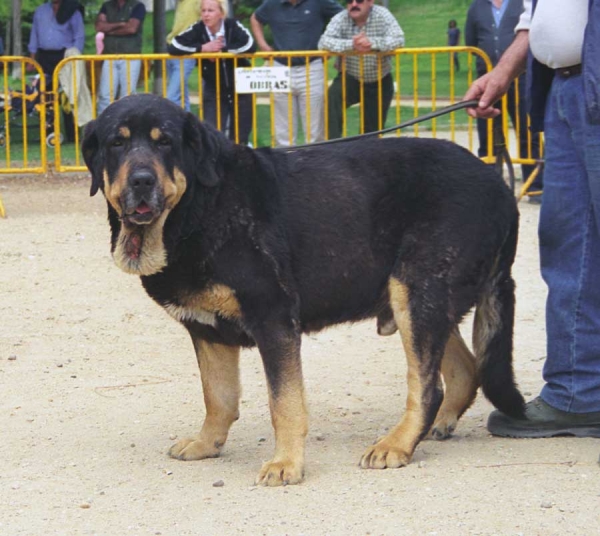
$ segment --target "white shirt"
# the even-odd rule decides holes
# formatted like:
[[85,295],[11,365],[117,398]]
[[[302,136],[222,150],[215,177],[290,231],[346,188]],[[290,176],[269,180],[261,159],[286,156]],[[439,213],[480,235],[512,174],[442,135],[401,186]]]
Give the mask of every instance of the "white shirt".
[[532,0],[524,0],[525,9],[515,30],[516,31],[529,29],[529,42],[533,55],[539,62],[552,68],[567,67],[581,63],[584,33],[588,16],[588,0],[539,0],[536,7],[535,16],[531,17],[532,5]]
[[212,34],[209,28],[206,25],[206,30],[208,34],[211,41],[213,41],[222,36],[223,40],[225,46],[225,35],[224,20],[222,20],[220,29],[218,30],[216,34]]

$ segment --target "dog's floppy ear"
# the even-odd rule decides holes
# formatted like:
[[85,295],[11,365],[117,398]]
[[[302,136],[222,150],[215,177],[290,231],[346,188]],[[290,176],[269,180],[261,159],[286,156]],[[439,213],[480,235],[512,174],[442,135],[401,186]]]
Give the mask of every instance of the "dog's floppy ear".
[[222,172],[222,166],[220,162],[222,143],[218,131],[206,123],[201,123],[197,117],[188,112],[186,116],[183,131],[183,153],[187,177],[195,176],[201,184],[208,187],[212,187],[219,183]]
[[94,196],[96,194],[102,183],[102,168],[101,159],[99,153],[100,152],[99,141],[96,132],[96,120],[92,120],[86,124],[84,131],[84,137],[82,145],[82,153],[86,164],[92,175],[92,181],[90,191],[90,196]]

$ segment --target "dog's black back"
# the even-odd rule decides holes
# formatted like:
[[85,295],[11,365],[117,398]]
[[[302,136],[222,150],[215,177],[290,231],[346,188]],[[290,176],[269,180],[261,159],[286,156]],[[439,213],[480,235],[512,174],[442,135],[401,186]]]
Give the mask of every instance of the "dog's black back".
[[292,268],[299,291],[303,326],[310,330],[327,324],[359,319],[377,314],[386,290],[387,280],[395,266],[409,272],[414,265],[414,277],[457,277],[455,284],[464,284],[464,278],[469,278],[473,294],[460,308],[467,309],[474,305],[476,293],[498,252],[499,244],[510,237],[514,246],[516,235],[517,210],[514,200],[502,181],[489,167],[469,158],[470,168],[455,156],[463,150],[453,144],[436,141],[406,138],[382,139],[366,138],[362,140],[309,149],[276,151],[274,157],[281,201],[281,218],[291,256]]

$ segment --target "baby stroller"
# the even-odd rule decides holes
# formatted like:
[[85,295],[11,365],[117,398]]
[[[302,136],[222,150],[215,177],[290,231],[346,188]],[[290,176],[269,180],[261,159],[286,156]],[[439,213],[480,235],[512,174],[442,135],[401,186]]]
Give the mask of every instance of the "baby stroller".
[[[25,137],[24,130],[27,130],[27,141],[39,141],[39,134],[50,148],[58,142],[62,143],[63,137],[60,132],[54,133],[54,115],[52,93],[45,92],[45,108],[42,104],[42,94],[39,88],[39,77],[35,76],[30,83],[25,86],[25,91],[11,90],[7,99],[0,99],[0,146],[4,146],[9,132],[12,140],[23,141]],[[41,113],[45,113],[45,131],[41,132]],[[4,120],[8,114],[8,121]]]

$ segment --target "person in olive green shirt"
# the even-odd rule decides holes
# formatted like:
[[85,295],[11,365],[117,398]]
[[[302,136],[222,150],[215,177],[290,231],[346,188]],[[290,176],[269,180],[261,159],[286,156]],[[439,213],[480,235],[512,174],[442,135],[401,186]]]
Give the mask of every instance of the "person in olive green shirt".
[[[142,29],[146,11],[144,4],[136,0],[108,0],[102,6],[96,19],[95,31],[104,33],[104,54],[140,54],[142,50]],[[97,98],[97,112],[98,116],[114,100],[127,94],[135,93],[141,67],[141,60],[104,60]],[[112,68],[112,77],[109,73]]]

